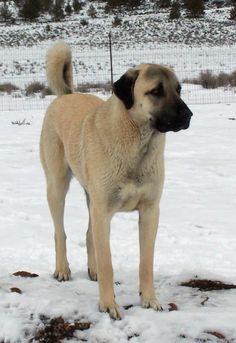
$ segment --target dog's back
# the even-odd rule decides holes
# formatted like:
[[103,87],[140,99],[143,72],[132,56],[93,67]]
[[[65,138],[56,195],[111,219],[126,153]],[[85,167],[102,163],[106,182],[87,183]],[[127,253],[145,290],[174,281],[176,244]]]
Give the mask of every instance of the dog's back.
[[[104,101],[96,96],[90,94],[74,93],[73,88],[73,83],[72,60],[71,51],[68,45],[64,41],[59,41],[50,48],[47,55],[46,64],[47,77],[49,86],[54,93],[58,96],[49,106],[46,112],[43,124],[40,143],[40,149],[41,159],[47,179],[50,178],[50,165],[53,165],[53,160],[57,161],[61,161],[59,168],[63,170],[62,166],[67,165],[66,154],[63,141],[64,137],[79,137],[83,122],[86,116],[95,112],[96,110]],[[78,150],[75,146],[74,150]],[[79,138],[77,142],[79,145]]]

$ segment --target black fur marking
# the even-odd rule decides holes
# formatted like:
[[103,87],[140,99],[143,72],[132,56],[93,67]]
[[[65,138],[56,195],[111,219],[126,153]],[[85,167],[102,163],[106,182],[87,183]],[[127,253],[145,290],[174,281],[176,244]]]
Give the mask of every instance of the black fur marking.
[[130,109],[133,105],[134,101],[133,92],[134,85],[136,80],[138,76],[138,71],[133,71],[133,73],[132,74],[130,71],[125,74],[117,81],[114,83],[113,88],[114,93],[124,104],[127,109]]

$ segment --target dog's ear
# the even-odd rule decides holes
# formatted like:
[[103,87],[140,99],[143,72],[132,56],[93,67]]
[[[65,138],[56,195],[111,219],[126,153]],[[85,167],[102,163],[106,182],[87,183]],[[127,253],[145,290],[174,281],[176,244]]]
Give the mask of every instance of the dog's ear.
[[134,101],[133,90],[135,82],[138,76],[138,70],[133,69],[129,69],[123,76],[113,84],[113,89],[114,93],[124,104],[127,109],[130,109],[133,105]]

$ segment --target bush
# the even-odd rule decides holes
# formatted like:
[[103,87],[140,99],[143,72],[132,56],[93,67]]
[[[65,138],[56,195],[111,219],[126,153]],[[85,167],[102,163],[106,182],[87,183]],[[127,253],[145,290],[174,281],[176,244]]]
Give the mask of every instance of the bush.
[[87,12],[88,16],[90,16],[92,18],[96,18],[97,14],[95,7],[91,4],[89,7]]
[[35,81],[37,82],[33,82],[26,86],[25,91],[26,96],[34,95],[36,93],[43,93],[45,90],[45,85],[42,83]]
[[83,26],[88,26],[89,23],[88,22],[86,19],[81,19],[80,24]]
[[120,26],[122,23],[122,21],[120,17],[116,15],[113,20],[112,22],[112,26],[115,27]]
[[5,92],[3,93],[11,94],[13,92],[17,90],[19,90],[19,88],[15,85],[11,83],[4,83],[0,84],[0,92]]
[[102,83],[103,82],[99,82],[95,83],[86,83],[77,86],[76,91],[84,93],[90,92],[91,90],[95,91],[99,90],[103,90],[107,92],[111,91],[112,88],[110,82]]
[[211,71],[208,70],[206,71],[201,72],[198,78],[188,79],[183,80],[184,83],[189,83],[201,85],[203,88],[210,89],[214,89],[220,87],[236,87],[236,71],[233,72],[228,74],[223,72],[219,73],[218,75],[214,75]]

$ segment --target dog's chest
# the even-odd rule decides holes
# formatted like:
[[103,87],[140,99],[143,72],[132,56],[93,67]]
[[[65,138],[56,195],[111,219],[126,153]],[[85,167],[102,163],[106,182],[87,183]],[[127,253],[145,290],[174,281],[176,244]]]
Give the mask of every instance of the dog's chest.
[[132,211],[138,208],[139,205],[142,201],[154,199],[157,192],[158,176],[157,178],[156,168],[151,168],[147,170],[144,168],[139,168],[133,169],[128,171],[124,178],[121,179],[113,189],[110,195],[110,203],[113,208],[118,211]]

